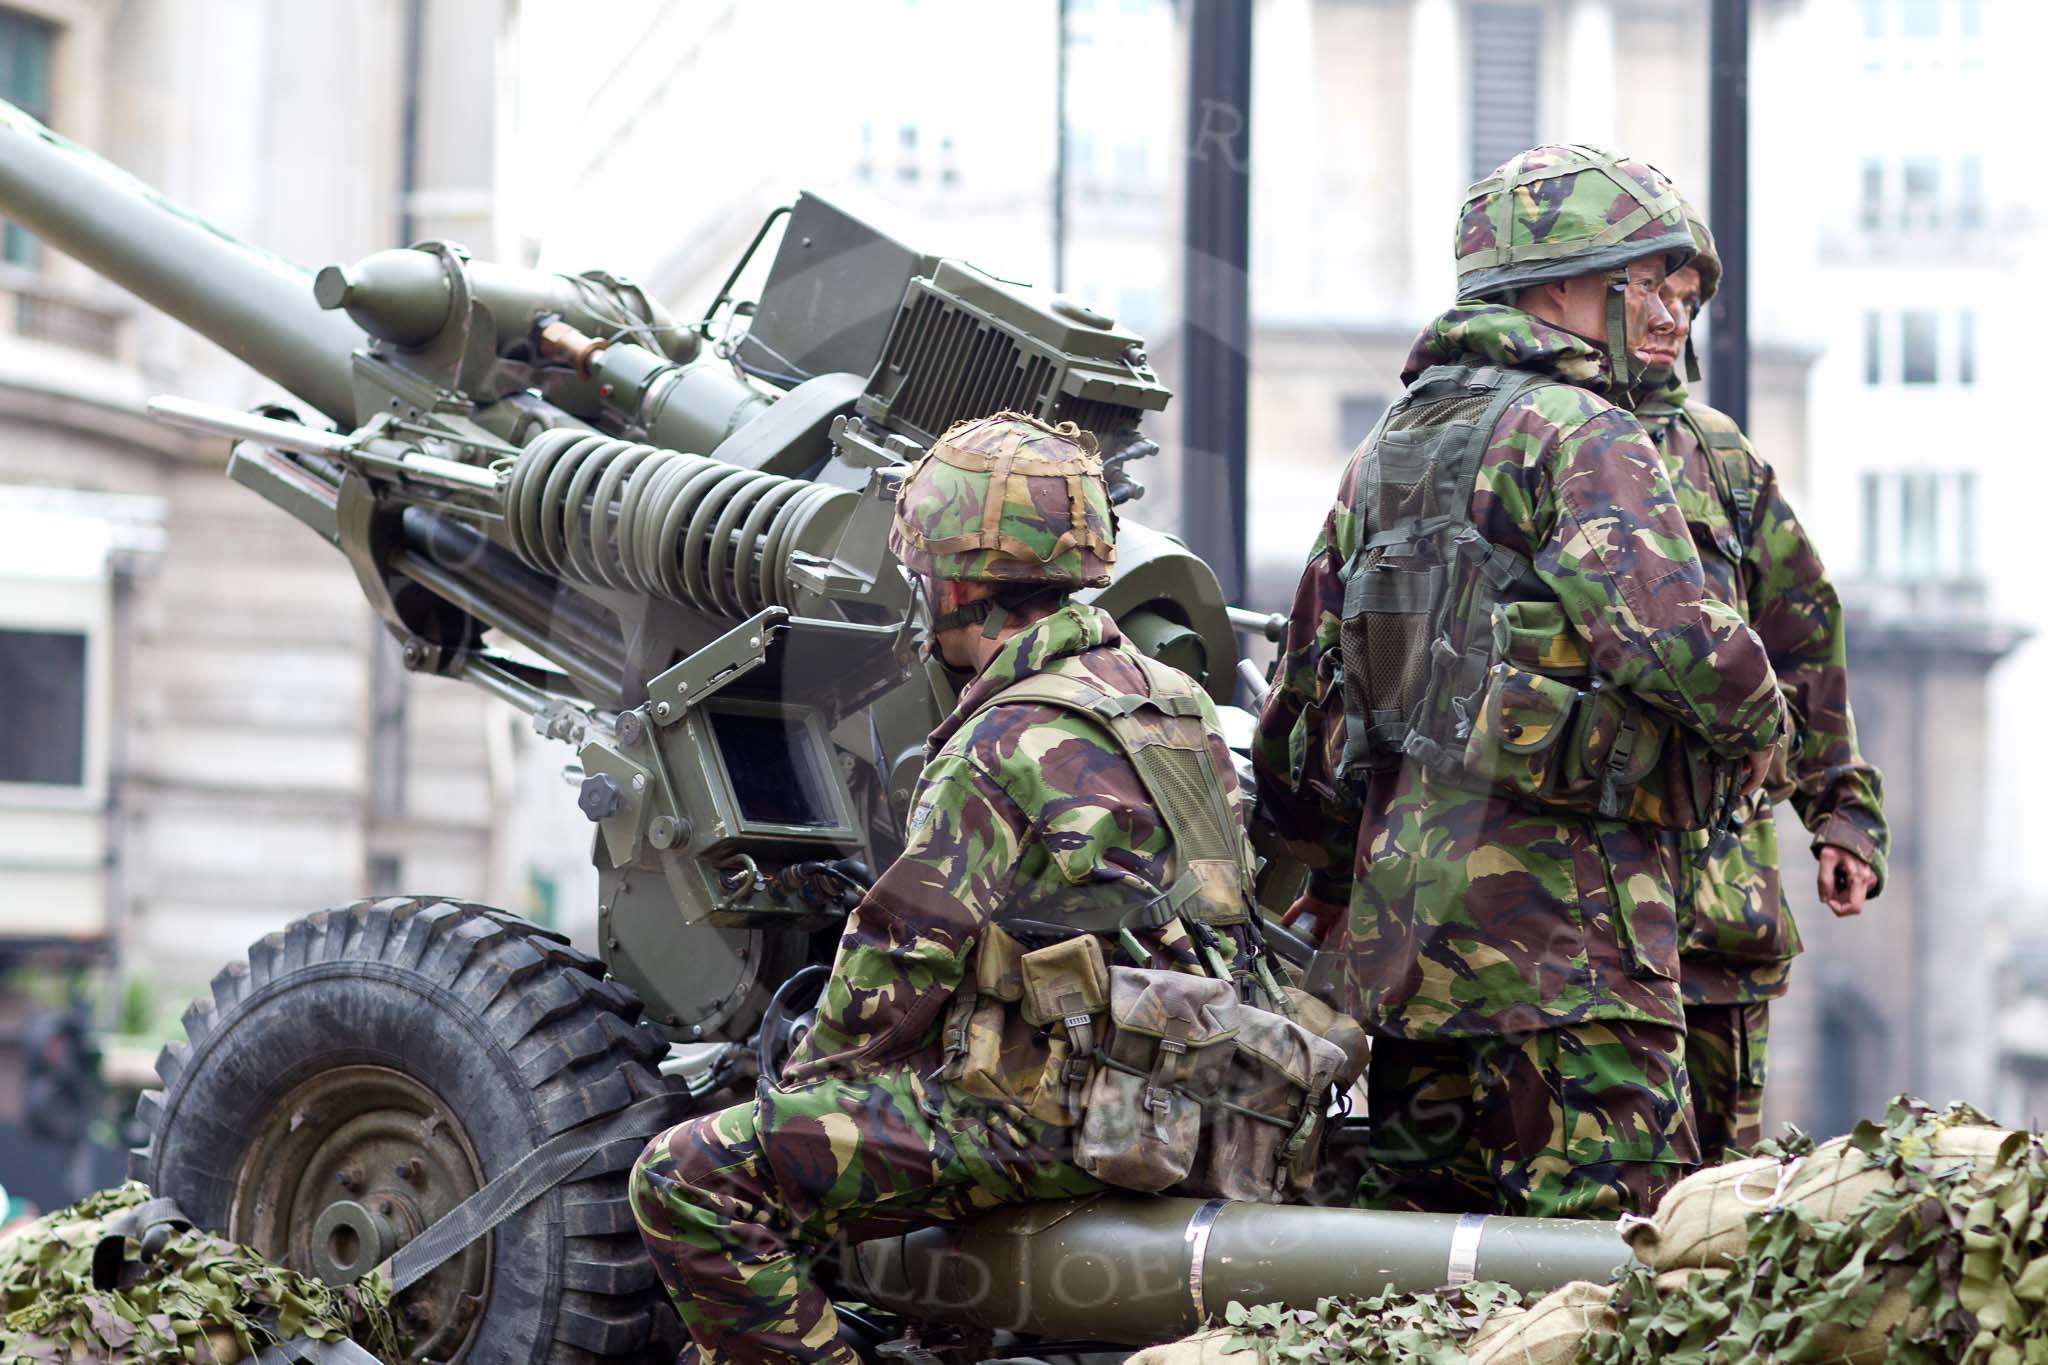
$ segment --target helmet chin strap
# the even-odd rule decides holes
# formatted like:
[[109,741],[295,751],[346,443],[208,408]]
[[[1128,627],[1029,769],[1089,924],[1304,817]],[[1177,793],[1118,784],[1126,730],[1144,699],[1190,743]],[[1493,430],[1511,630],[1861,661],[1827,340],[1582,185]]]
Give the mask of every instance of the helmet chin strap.
[[1606,339],[1610,362],[1615,371],[1620,392],[1633,396],[1644,368],[1635,358],[1628,344],[1626,295],[1628,280],[1626,268],[1610,271],[1607,277],[1606,323]]
[[1047,595],[1065,596],[1064,590],[1056,587],[1041,587],[1038,591],[1030,593],[1006,606],[994,597],[986,597],[964,604],[950,612],[932,617],[931,628],[932,649],[936,649],[937,637],[945,631],[980,624],[982,638],[991,641],[997,640],[1010,621],[1014,610]]

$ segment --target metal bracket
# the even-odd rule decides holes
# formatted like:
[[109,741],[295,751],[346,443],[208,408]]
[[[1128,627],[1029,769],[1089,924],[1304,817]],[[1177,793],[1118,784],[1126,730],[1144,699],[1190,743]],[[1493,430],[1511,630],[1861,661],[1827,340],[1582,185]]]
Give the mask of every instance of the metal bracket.
[[781,607],[771,607],[706,645],[652,680],[648,685],[649,711],[656,725],[666,727],[675,724],[697,704],[764,663],[775,634],[788,626],[789,613]]

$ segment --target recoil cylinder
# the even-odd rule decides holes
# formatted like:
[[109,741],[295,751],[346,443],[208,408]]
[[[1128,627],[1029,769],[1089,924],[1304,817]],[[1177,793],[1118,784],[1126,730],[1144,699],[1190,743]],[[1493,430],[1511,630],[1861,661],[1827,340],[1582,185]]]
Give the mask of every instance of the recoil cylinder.
[[513,551],[534,568],[583,585],[663,597],[708,614],[743,619],[771,606],[794,607],[795,584],[790,570],[793,551],[830,549],[808,543],[807,530],[839,522],[820,515],[857,496],[853,491],[746,469],[707,457],[668,450],[577,429],[556,429],[535,438],[513,461],[507,488],[506,520]]

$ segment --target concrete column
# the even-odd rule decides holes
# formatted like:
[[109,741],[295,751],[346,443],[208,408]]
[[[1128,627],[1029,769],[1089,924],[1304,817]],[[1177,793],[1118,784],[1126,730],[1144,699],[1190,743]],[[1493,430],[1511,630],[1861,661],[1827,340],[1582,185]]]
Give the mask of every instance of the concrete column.
[[1452,247],[1460,195],[1469,183],[1469,73],[1462,7],[1454,0],[1414,0],[1410,13],[1407,153],[1409,297],[1407,313],[1419,319],[1436,313],[1451,301],[1456,277]]

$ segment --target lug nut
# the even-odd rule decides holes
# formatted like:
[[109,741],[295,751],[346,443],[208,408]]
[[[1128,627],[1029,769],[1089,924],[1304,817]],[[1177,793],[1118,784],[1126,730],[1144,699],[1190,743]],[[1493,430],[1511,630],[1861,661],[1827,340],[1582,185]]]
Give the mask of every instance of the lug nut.
[[395,1167],[394,1172],[395,1177],[407,1183],[417,1185],[422,1183],[424,1174],[424,1162],[418,1157],[413,1157]]
[[336,1184],[352,1193],[360,1193],[363,1187],[365,1178],[362,1168],[357,1165],[349,1165],[337,1171],[335,1176]]

